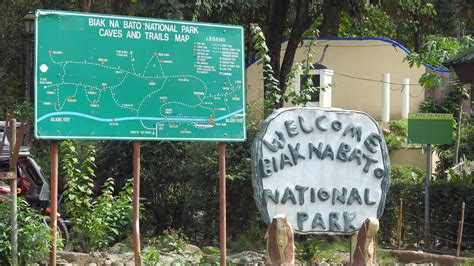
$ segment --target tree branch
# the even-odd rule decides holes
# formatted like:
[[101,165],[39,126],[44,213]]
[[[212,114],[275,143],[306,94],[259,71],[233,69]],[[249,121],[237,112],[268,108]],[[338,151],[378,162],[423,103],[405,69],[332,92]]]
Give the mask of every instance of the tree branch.
[[[300,0],[296,2],[296,14],[294,22],[292,28],[290,36],[282,63],[279,76],[281,93],[284,94],[287,88],[286,79],[288,74],[291,70],[296,52],[298,46],[302,39],[303,34],[309,27],[314,21],[317,17],[321,15],[321,10],[319,10],[312,15],[310,15],[310,7],[312,4],[312,0]],[[280,108],[283,104],[283,102],[280,102]]]

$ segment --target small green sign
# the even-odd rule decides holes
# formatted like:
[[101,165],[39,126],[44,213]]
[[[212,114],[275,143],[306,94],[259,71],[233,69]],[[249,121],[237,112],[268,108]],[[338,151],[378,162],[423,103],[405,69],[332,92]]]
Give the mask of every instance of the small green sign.
[[243,28],[239,26],[96,14],[43,10],[36,11],[35,51],[35,137],[42,139],[82,139],[167,140],[244,141],[246,137],[245,126],[245,93]]
[[453,118],[452,114],[428,113],[410,113],[408,119],[408,143],[425,144],[447,144],[452,143],[453,131]]

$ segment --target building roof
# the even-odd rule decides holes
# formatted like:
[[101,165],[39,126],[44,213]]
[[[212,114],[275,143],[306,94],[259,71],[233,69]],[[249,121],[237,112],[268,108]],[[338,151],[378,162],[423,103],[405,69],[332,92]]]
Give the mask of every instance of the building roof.
[[455,64],[464,63],[473,63],[474,61],[474,46],[471,47],[466,49],[457,54],[455,57],[443,63],[443,64],[447,66],[451,66]]
[[[307,40],[332,41],[355,41],[353,42],[360,41],[378,41],[384,43],[389,44],[395,47],[399,48],[408,55],[411,54],[411,51],[403,45],[393,40],[387,38],[379,37],[325,37],[317,38],[305,37],[302,39]],[[451,73],[451,69],[444,68],[444,66],[439,67],[433,66],[427,64],[423,64],[426,68],[432,71],[442,73]],[[258,57],[245,67],[248,68],[255,63],[261,58]],[[284,43],[289,40],[285,40],[281,42]]]

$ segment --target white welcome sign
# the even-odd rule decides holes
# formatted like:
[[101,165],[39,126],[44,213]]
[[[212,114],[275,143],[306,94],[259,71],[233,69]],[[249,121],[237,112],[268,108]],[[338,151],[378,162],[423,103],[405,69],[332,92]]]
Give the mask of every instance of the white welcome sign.
[[383,212],[385,197],[389,186],[390,166],[387,148],[381,130],[373,119],[363,112],[334,109],[306,108],[284,108],[276,111],[265,120],[252,145],[252,169],[254,194],[259,210],[268,224],[276,214],[285,214],[297,233],[327,233],[348,234],[360,228],[364,220],[369,217],[380,218]]

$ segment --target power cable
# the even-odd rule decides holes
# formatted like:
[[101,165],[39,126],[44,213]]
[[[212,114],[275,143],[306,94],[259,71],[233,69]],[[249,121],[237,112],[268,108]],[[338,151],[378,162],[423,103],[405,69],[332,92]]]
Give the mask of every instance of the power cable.
[[366,81],[382,83],[387,83],[393,85],[406,85],[417,86],[422,87],[422,86],[416,83],[411,83],[407,84],[392,82],[385,82],[382,80],[373,79],[367,78],[363,78],[350,75],[337,72],[334,72],[335,75],[338,75],[354,79],[362,80]]

